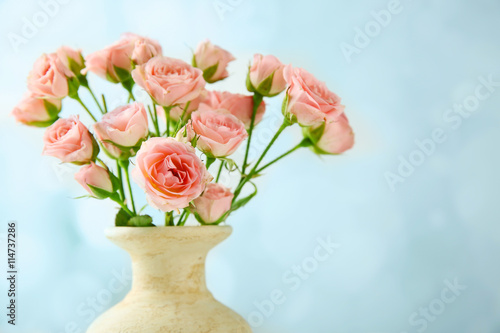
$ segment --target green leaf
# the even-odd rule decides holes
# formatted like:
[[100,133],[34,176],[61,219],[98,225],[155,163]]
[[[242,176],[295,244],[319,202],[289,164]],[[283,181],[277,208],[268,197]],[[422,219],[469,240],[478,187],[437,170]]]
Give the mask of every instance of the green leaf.
[[270,75],[269,75],[266,79],[262,81],[256,89],[261,95],[271,97],[271,96],[269,93],[272,87],[273,79],[275,72],[274,72]]
[[79,64],[73,59],[71,57],[67,57],[69,66],[69,68],[77,77],[82,76],[81,73],[80,73],[84,66],[83,66]]
[[113,66],[115,72],[120,82],[123,82],[128,80],[131,79],[131,75],[129,71],[125,69],[115,66]]
[[210,158],[207,154],[206,168],[208,169],[212,163],[213,163],[217,160],[215,158],[211,157]]
[[313,143],[317,143],[321,138],[324,132],[326,126],[326,122],[324,122],[319,126],[315,128],[311,127],[304,127],[303,129],[303,133],[305,137],[310,139]]
[[226,169],[231,172],[235,171],[237,169],[237,165],[235,161],[229,158],[225,157],[226,158],[219,158],[219,160],[221,160],[223,162]]
[[218,81],[216,80],[211,80],[212,76],[213,77],[217,70],[219,65],[219,63],[217,63],[214,65],[209,67],[203,71],[203,78],[204,78],[206,82],[211,83]]
[[139,213],[140,213],[149,205],[147,204],[146,204],[139,209]]
[[58,117],[51,120],[45,121],[38,121],[30,122],[26,123],[26,125],[31,126],[45,128],[43,127],[47,127],[51,125],[60,118],[58,118]]
[[91,189],[95,196],[99,199],[105,199],[113,195],[115,193],[113,192],[109,192],[105,190],[98,187],[92,186],[94,185],[87,184],[87,186]]
[[118,177],[116,177],[113,173],[109,172],[110,179],[113,187],[113,189],[115,192],[118,191],[121,187],[121,183]]
[[246,86],[248,91],[251,92],[255,92],[256,90],[254,86],[252,84],[250,78],[250,67],[249,65],[248,75],[247,73],[246,82]]
[[53,119],[57,119],[60,111],[60,108],[59,108],[45,99],[43,100],[44,106],[51,120]]
[[128,224],[129,226],[142,227],[153,227],[154,225],[152,222],[153,220],[151,216],[147,215],[142,215],[138,216],[134,216],[129,219]]
[[77,99],[78,97],[78,90],[80,85],[79,80],[75,77],[71,78],[70,77],[67,81],[68,85],[68,96],[72,98]]
[[115,218],[115,226],[127,226],[128,224],[128,222],[131,217],[122,207],[118,212]]

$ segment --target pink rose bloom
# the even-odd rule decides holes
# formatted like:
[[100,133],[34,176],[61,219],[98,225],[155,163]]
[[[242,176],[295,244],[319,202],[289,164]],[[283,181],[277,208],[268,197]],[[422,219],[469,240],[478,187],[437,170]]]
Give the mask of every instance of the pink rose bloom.
[[128,158],[134,155],[138,149],[138,145],[149,135],[148,118],[144,105],[135,101],[134,103],[116,108],[116,109],[104,115],[100,121],[94,124],[94,130],[96,135],[107,151],[113,158]]
[[57,56],[67,69],[68,69],[76,75],[79,75],[81,71],[85,66],[83,57],[80,50],[75,50],[71,48],[66,46],[61,46],[56,52]]
[[121,38],[121,39],[102,50],[97,51],[86,56],[85,60],[86,68],[82,70],[82,74],[85,75],[90,71],[103,78],[115,83],[121,82],[125,79],[127,79],[124,74],[131,72],[132,68],[132,62],[131,58],[135,47],[135,41],[127,38]]
[[230,209],[234,195],[229,189],[218,183],[209,183],[202,195],[193,201],[195,211],[204,223],[212,223],[217,221],[225,215]]
[[89,185],[105,191],[110,193],[114,192],[113,186],[108,170],[91,162],[91,163],[80,168],[80,170],[76,173],[74,177],[77,182],[91,195],[97,198],[104,198],[100,193],[95,193],[89,186]]
[[33,68],[29,74],[28,79],[28,89],[35,94],[43,98],[61,99],[67,96],[69,91],[68,86],[68,77],[74,77],[74,75],[63,63],[55,53],[44,54],[35,61]]
[[[184,116],[184,120],[189,118],[192,112],[198,110],[200,103],[207,95],[209,91],[202,90],[199,96],[195,99],[190,102]],[[174,106],[170,111],[170,118],[175,121],[179,121],[183,113],[187,103],[185,103]],[[166,120],[165,109],[161,106],[156,106],[156,110],[158,114],[161,119]]]
[[[200,112],[201,111],[223,109],[228,110],[231,114],[235,116],[245,124],[246,129],[250,128],[251,119],[253,111],[253,97],[240,94],[235,94],[228,92],[209,91],[207,97],[203,99],[199,107]],[[266,106],[264,102],[262,102],[257,109],[254,126],[256,125],[262,120]]]
[[324,82],[317,80],[314,76],[303,69],[299,68],[292,68],[290,65],[285,68],[284,74],[289,87],[287,92],[288,98],[288,102],[284,112],[287,117],[294,116],[299,124],[303,126],[307,126],[318,125],[325,121],[331,122],[337,119],[344,111],[344,106],[340,104],[341,100],[339,96],[329,90]]
[[248,135],[244,124],[237,118],[225,110],[210,110],[202,112],[197,111],[192,114],[191,125],[194,131],[199,137],[197,144],[197,148],[204,152],[207,156],[214,157],[225,157],[230,155],[235,152]]
[[99,151],[99,148],[95,140],[83,123],[80,122],[78,116],[71,116],[71,117],[57,120],[54,124],[47,128],[43,138],[44,144],[43,155],[53,156],[58,158],[63,162],[79,164],[86,164],[94,161]]
[[145,64],[137,66],[132,72],[132,77],[137,84],[146,90],[157,103],[162,106],[171,106],[186,103],[195,99],[199,96],[205,85],[205,81],[203,78],[203,72],[199,69],[193,67],[181,60],[160,56],[153,58]]
[[204,73],[204,78],[207,82],[212,83],[223,79],[229,76],[227,69],[228,63],[235,59],[232,54],[218,46],[214,45],[208,40],[199,44],[193,56],[193,66],[201,69]]
[[306,136],[309,136],[312,140],[314,144],[314,149],[317,153],[324,154],[340,154],[352,148],[354,144],[354,133],[345,114],[343,114],[334,121],[330,123],[323,123],[325,127],[323,132],[319,139],[314,140],[309,133],[314,133],[314,129],[318,129],[321,125],[314,127],[307,128]]
[[159,55],[162,55],[162,49],[158,42],[154,40],[131,33],[126,33],[122,35],[122,39],[129,40],[134,43],[134,48],[131,56],[131,60],[136,64],[141,65],[147,62],[152,58]]
[[49,126],[58,118],[58,114],[61,109],[61,99],[41,99],[31,93],[27,93],[12,112],[12,114],[18,122],[28,125],[43,127]]
[[248,79],[250,85],[247,87],[249,91],[255,91],[264,96],[274,96],[282,92],[286,87],[286,82],[283,76],[283,71],[285,66],[281,63],[279,59],[272,55],[268,55],[264,56],[260,54],[255,54],[254,56],[253,63],[249,70]]
[[191,201],[201,195],[205,189],[207,183],[211,181],[212,177],[208,172],[204,164],[196,154],[194,148],[189,145],[179,142],[172,138],[166,138],[154,137],[144,142],[137,154],[136,161],[136,166],[132,172],[134,179],[145,192],[149,203],[155,208],[159,209],[165,212],[187,207]]

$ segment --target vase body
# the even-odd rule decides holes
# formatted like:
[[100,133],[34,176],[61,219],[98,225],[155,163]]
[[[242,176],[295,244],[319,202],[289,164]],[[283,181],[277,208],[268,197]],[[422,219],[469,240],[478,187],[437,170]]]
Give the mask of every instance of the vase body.
[[122,301],[100,316],[88,329],[87,333],[206,333],[210,332],[225,333],[250,333],[251,329],[244,319],[236,313],[216,300],[206,286],[205,279],[205,259],[209,250],[229,236],[233,230],[228,226],[201,226],[197,227],[163,227],[149,228],[115,227],[106,230],[106,236],[114,243],[129,252],[132,262],[133,280],[131,290]]

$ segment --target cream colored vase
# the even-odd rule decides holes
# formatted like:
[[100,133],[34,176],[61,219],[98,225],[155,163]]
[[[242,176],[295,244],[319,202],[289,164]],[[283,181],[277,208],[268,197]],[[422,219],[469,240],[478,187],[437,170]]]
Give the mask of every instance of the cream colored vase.
[[201,226],[197,227],[155,227],[148,228],[114,227],[106,230],[106,236],[114,243],[128,252],[132,260],[133,278],[132,289],[122,301],[103,314],[92,324],[87,333],[218,333],[244,333],[251,332],[250,327],[242,317],[216,300],[206,286],[205,279],[205,259],[208,252],[231,234],[232,228],[228,226]]

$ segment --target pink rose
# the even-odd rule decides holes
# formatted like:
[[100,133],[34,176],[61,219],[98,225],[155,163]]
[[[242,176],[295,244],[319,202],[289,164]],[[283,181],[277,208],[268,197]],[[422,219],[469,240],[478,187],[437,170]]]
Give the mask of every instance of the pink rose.
[[[74,177],[77,182],[91,195],[97,198],[105,198],[110,196],[105,194],[101,191],[107,192],[110,194],[115,192],[113,186],[108,170],[91,162],[91,163],[80,168],[80,170],[76,173]],[[99,189],[96,191],[89,186]]]
[[137,84],[146,90],[157,103],[162,106],[171,106],[186,103],[195,99],[199,96],[205,85],[203,77],[203,72],[199,69],[193,67],[181,60],[160,56],[153,58],[145,64],[137,66],[132,72],[132,77]]
[[[184,120],[189,118],[192,112],[198,110],[201,101],[205,98],[208,93],[206,90],[202,90],[199,96],[195,99],[190,102],[184,116]],[[170,118],[175,121],[179,121],[183,113],[187,103],[185,103],[174,106],[170,111]],[[156,106],[156,110],[158,114],[161,119],[166,120],[165,111],[162,106]]]
[[194,210],[203,223],[211,223],[216,222],[220,219],[230,210],[234,194],[227,188],[217,183],[209,183],[202,195],[193,201]]
[[284,108],[284,113],[287,118],[291,118],[295,117],[298,123],[303,126],[307,126],[318,125],[325,121],[331,122],[338,118],[344,111],[344,106],[340,104],[341,100],[339,96],[329,90],[324,82],[317,80],[314,76],[303,69],[297,68],[292,68],[290,65],[285,68],[284,75],[289,86],[287,93],[287,103]]
[[121,39],[102,50],[97,51],[86,56],[85,60],[86,68],[82,70],[82,74],[85,75],[90,71],[101,77],[115,83],[122,82],[129,79],[129,74],[132,69],[132,62],[131,58],[135,47],[135,41],[125,38],[121,38]]
[[28,125],[41,127],[45,127],[50,125],[57,120],[59,112],[61,109],[61,99],[41,99],[31,93],[27,93],[12,112],[12,114],[18,122]]
[[84,59],[81,53],[81,50],[75,50],[71,48],[66,46],[61,46],[56,52],[57,56],[67,69],[77,76],[80,75],[81,70],[85,67],[84,63]]
[[126,33],[122,35],[122,39],[131,40],[134,44],[134,48],[131,56],[131,60],[136,64],[141,65],[147,62],[152,58],[158,55],[162,55],[162,49],[158,42],[154,40],[131,33]]
[[74,77],[74,74],[66,67],[55,53],[44,54],[35,61],[33,68],[29,74],[28,79],[28,89],[35,94],[39,95],[42,98],[60,99],[65,97],[69,94],[68,81],[68,77]]
[[345,114],[342,114],[333,122],[315,126],[304,129],[306,135],[312,140],[314,145],[313,149],[320,154],[340,154],[352,148],[354,144],[354,133]]
[[204,164],[196,154],[194,148],[189,145],[179,142],[172,138],[164,138],[154,137],[144,142],[137,154],[136,161],[136,167],[132,172],[134,179],[145,192],[149,202],[153,207],[166,212],[187,207],[191,201],[199,196],[205,190],[206,184],[210,182],[212,177],[208,172]]
[[83,123],[80,122],[78,116],[72,116],[65,119],[64,118],[57,120],[54,124],[47,128],[43,138],[44,144],[43,155],[53,156],[58,158],[63,162],[79,164],[86,164],[94,161],[99,151],[99,148],[95,140]]
[[197,142],[197,148],[202,151],[210,157],[225,157],[230,155],[235,152],[240,145],[248,136],[245,126],[240,120],[225,110],[209,110],[203,112],[197,111],[192,114],[191,121],[191,125],[194,131],[199,138]]
[[135,102],[131,104],[119,107],[112,111],[103,115],[101,121],[94,124],[95,133],[99,140],[103,145],[109,154],[114,158],[127,159],[135,154],[138,149],[141,142],[149,135],[148,118],[144,105],[141,103]]
[[210,83],[218,81],[228,77],[227,64],[235,59],[232,54],[218,46],[214,45],[208,40],[199,44],[193,56],[193,66],[201,69],[204,73],[203,75],[205,80]]
[[286,82],[283,76],[284,65],[275,56],[269,55],[264,56],[260,54],[255,54],[254,56],[253,63],[249,70],[247,83],[247,87],[249,91],[258,93],[264,96],[274,96],[282,92],[286,87]]
[[[228,110],[231,114],[235,116],[244,123],[246,128],[249,129],[253,110],[253,97],[240,94],[235,94],[228,92],[209,91],[207,97],[203,99],[199,107],[200,111],[223,109]],[[262,101],[257,110],[254,124],[257,125],[262,120],[266,106]]]

